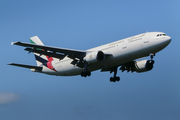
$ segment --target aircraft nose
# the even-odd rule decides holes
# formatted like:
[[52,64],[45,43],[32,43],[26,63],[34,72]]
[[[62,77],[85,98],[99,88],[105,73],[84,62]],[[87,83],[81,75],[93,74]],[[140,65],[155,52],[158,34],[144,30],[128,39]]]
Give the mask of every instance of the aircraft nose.
[[169,44],[171,41],[171,37],[169,36],[165,36],[163,40],[162,38],[162,42],[164,46],[170,45]]
[[166,41],[168,44],[171,42],[171,37],[169,36],[167,36]]

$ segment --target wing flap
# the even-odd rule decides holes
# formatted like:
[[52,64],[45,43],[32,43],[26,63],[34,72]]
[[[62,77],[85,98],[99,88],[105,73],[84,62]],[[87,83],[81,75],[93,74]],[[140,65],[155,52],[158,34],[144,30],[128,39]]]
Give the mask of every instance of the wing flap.
[[104,68],[101,69],[101,72],[105,72],[110,71],[111,74],[115,69],[116,71],[117,67],[121,66],[122,67],[118,70],[122,70],[122,72],[126,70],[127,70],[127,72],[131,71],[132,73],[134,71],[132,67],[134,66],[134,61],[131,61],[123,64],[121,64],[117,66]]
[[66,55],[65,55],[61,53],[57,53],[59,52],[54,53],[46,51],[41,51],[43,50],[29,48],[28,48],[23,49],[30,52],[28,53],[32,52],[37,53],[41,55],[51,56],[52,57],[60,59],[60,60],[64,58]]
[[112,73],[113,71],[117,69],[118,66],[113,67],[105,68],[101,69],[101,72],[108,72]]

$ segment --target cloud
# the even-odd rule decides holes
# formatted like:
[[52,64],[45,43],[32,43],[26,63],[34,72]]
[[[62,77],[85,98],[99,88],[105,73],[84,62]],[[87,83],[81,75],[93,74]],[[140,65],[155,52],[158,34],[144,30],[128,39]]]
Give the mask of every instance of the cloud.
[[18,100],[19,98],[19,96],[13,93],[0,93],[0,105],[1,105],[13,102]]

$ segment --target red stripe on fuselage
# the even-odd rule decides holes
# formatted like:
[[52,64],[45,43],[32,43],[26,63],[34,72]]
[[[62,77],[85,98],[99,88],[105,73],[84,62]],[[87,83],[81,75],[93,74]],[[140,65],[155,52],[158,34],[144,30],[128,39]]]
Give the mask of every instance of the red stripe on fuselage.
[[[52,64],[53,58],[48,56],[46,56],[47,60],[48,58],[47,67],[52,70],[57,72],[53,66]],[[44,51],[44,49],[41,50]]]
[[47,65],[48,68],[52,70],[57,72],[53,66],[52,64],[53,58],[48,56],[46,56],[48,60]]

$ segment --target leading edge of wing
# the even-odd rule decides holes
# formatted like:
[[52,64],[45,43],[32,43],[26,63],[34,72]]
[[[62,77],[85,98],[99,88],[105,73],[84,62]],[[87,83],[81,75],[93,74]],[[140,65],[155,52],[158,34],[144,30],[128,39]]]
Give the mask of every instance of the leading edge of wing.
[[78,50],[63,48],[48,46],[44,45],[40,45],[28,43],[21,42],[17,41],[19,42],[12,42],[11,45],[17,45],[25,47],[29,48],[27,47],[32,47],[34,49],[42,49],[47,52],[48,51],[52,51],[50,52],[57,53],[55,52],[63,53],[66,57],[66,55],[71,58],[73,59],[76,58],[81,58],[85,56],[87,51]]

